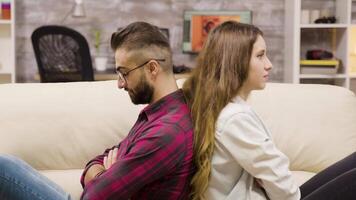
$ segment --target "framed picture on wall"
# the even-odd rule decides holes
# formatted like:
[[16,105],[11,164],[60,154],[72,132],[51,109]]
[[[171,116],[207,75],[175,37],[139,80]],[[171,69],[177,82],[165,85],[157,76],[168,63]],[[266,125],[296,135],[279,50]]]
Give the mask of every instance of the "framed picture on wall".
[[243,23],[252,23],[252,11],[185,11],[184,14],[183,39],[183,52],[188,53],[198,53],[201,49],[203,45],[210,30],[217,26],[225,21],[232,20],[237,21]]

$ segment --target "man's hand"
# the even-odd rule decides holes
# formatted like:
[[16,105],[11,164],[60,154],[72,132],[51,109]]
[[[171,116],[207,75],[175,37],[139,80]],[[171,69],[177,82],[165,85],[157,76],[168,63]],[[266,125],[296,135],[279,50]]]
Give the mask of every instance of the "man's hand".
[[86,184],[89,182],[99,174],[106,170],[108,170],[117,160],[118,148],[114,148],[114,149],[109,151],[108,155],[104,157],[103,164],[104,165],[98,164],[96,164],[90,167],[87,172],[84,179],[84,184]]
[[95,176],[103,171],[105,171],[105,169],[103,165],[99,164],[95,164],[91,166],[88,170],[86,174],[84,179],[84,183],[85,185],[89,182],[94,178],[95,178]]
[[108,155],[104,157],[103,163],[105,170],[107,170],[117,161],[118,149],[119,148],[114,148],[114,149],[109,151]]

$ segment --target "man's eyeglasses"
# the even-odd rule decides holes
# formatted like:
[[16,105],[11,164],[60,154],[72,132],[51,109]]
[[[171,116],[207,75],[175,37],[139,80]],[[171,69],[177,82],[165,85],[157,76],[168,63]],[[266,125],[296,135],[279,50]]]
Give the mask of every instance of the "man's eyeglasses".
[[126,78],[129,74],[131,72],[144,66],[152,60],[154,60],[159,62],[163,62],[166,60],[164,59],[150,59],[148,60],[142,64],[137,66],[130,70],[126,72],[122,72],[121,70],[127,67],[120,66],[116,67],[116,73],[118,74],[119,80],[120,81],[125,83],[125,84],[127,83]]

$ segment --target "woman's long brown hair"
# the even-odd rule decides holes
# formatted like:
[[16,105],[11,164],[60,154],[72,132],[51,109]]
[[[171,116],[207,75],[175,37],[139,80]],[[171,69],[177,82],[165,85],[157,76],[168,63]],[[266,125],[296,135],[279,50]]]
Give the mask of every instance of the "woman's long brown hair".
[[208,186],[209,179],[211,172],[211,160],[214,150],[215,130],[216,122],[221,111],[237,94],[239,90],[248,76],[249,66],[250,59],[253,47],[258,35],[262,35],[262,33],[256,26],[231,21],[227,21],[218,26],[210,32],[208,37],[197,59],[197,64],[191,77],[183,84],[183,90],[191,108],[191,112],[194,125],[194,159],[197,170],[191,182],[192,186],[192,191],[191,196],[193,200],[201,200],[205,199],[204,194]]

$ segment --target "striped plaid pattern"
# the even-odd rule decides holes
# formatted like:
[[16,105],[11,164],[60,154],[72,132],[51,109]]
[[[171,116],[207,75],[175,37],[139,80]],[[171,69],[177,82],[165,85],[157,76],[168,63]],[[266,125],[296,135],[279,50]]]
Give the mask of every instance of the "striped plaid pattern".
[[[81,199],[103,200],[106,199],[120,199],[143,200],[147,199],[158,200],[170,200],[187,199],[190,191],[190,181],[195,169],[193,162],[193,128],[189,110],[181,90],[177,90],[142,110],[137,121],[126,138],[117,145],[109,149],[89,162],[84,171],[81,180],[84,190]],[[84,177],[88,168],[94,164],[103,164],[103,158],[107,155],[109,151],[118,146],[118,161],[109,169],[95,178],[86,185],[84,185]]]

